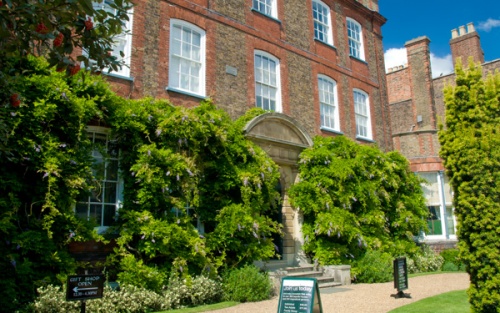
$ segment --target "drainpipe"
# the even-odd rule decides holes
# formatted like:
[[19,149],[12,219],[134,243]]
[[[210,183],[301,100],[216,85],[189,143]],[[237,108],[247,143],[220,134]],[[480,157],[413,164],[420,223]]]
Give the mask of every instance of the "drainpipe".
[[445,189],[444,180],[444,171],[440,170],[442,171],[438,171],[439,176],[440,180],[441,198],[443,210],[443,216],[445,228],[445,231],[446,239],[449,239],[448,224],[447,216],[446,203]]

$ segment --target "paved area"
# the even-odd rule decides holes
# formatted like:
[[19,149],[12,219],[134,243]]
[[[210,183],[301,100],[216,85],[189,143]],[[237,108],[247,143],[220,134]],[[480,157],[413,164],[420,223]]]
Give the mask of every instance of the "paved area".
[[[450,291],[467,289],[469,285],[469,276],[465,273],[446,273],[421,276],[410,278],[408,284],[409,289],[405,290],[405,294],[409,294],[412,298],[398,298],[392,297],[397,293],[393,282],[374,284],[359,284],[347,286],[328,288],[320,291],[320,296],[323,309],[323,313],[385,313],[395,308],[429,297]],[[277,313],[279,297],[274,297],[273,299],[265,301],[249,303],[244,303],[233,307],[209,312],[213,313]]]

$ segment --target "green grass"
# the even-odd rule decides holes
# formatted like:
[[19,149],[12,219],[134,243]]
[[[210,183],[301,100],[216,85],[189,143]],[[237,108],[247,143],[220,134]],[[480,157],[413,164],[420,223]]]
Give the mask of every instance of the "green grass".
[[389,313],[433,313],[437,312],[442,313],[470,313],[470,307],[466,290],[460,290],[458,291],[453,291],[420,300],[416,302],[403,306],[393,310],[389,311]]
[[158,313],[191,313],[204,312],[221,309],[237,305],[240,302],[226,301],[228,302],[215,303],[217,304],[204,305],[196,307],[172,310],[157,312]]
[[414,277],[430,275],[438,274],[455,273],[465,273],[465,271],[436,271],[432,272],[421,272],[417,273],[409,274],[408,275],[409,278]]

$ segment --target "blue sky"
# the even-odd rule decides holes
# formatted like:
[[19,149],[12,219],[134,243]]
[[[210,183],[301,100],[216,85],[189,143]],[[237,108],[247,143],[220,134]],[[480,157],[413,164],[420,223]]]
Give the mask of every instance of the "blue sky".
[[477,0],[473,1],[455,0],[421,0],[417,1],[399,0],[379,0],[379,12],[388,20],[382,29],[386,68],[404,64],[406,60],[405,42],[421,36],[427,36],[430,40],[431,59],[433,75],[438,77],[441,73],[447,74],[453,71],[449,43],[451,36],[451,30],[472,22],[481,39],[481,43],[485,56],[485,61],[500,59],[500,0]]

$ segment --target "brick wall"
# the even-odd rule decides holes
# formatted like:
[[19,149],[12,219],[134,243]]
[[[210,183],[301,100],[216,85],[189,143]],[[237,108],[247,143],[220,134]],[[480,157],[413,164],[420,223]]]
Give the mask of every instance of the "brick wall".
[[452,54],[453,64],[457,63],[457,59],[461,58],[462,64],[468,64],[469,57],[472,57],[474,62],[484,63],[484,53],[481,47],[480,38],[477,32],[476,32],[472,23],[470,23],[466,26],[461,26],[457,29],[452,29],[452,38],[450,41],[450,47]]

